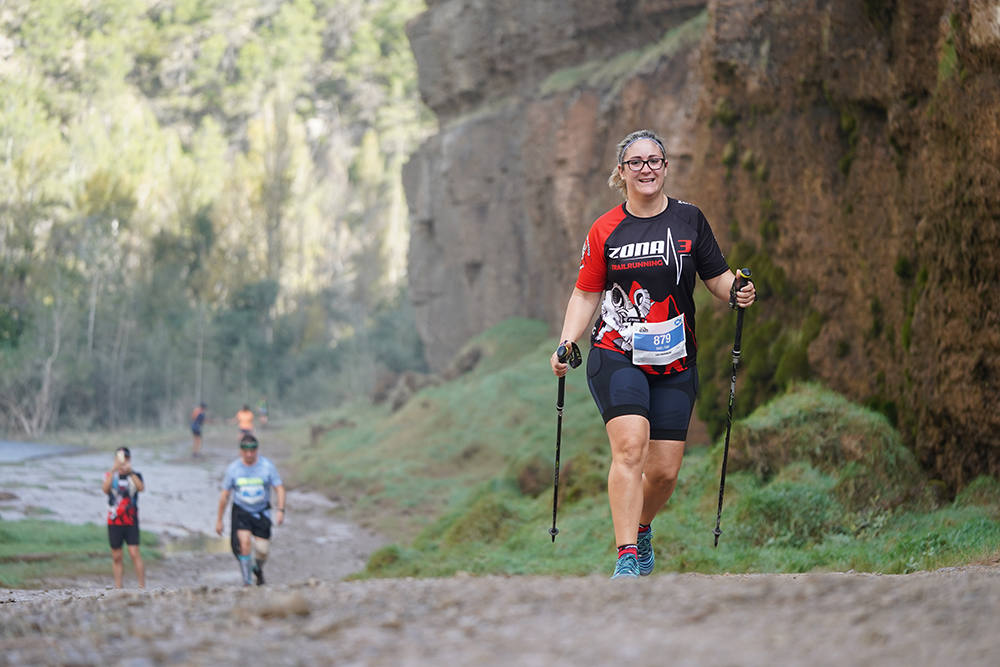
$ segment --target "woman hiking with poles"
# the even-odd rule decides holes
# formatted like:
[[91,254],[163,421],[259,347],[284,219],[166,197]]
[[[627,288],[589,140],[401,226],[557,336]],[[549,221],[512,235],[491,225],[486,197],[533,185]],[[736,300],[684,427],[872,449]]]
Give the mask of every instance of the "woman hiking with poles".
[[[739,290],[736,277],[729,268],[705,216],[696,206],[664,194],[667,160],[663,141],[650,130],[630,132],[617,146],[617,162],[608,180],[609,186],[620,193],[625,201],[595,220],[584,242],[578,278],[568,303],[560,336],[561,346],[571,347],[584,333],[600,304],[601,312],[591,334],[591,346],[586,365],[589,389],[606,425],[612,457],[608,478],[608,491],[617,555],[613,578],[649,575],[654,569],[651,522],[674,491],[685,448],[688,426],[698,388],[696,353],[694,287],[699,276],[711,294],[735,307],[746,308],[755,301],[755,288],[748,280]],[[556,377],[564,377],[569,367],[554,352],[549,362]]]

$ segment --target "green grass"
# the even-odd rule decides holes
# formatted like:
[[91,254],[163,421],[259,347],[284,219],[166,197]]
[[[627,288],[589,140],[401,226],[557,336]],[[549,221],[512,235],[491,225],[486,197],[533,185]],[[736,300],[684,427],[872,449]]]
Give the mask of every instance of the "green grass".
[[[111,563],[106,526],[94,524],[74,525],[53,521],[27,519],[0,523],[0,585],[7,587],[29,588],[55,578],[89,575],[111,575]],[[142,530],[140,552],[144,560],[157,560],[162,557],[157,548],[158,540],[154,534]],[[126,568],[130,558],[126,555]]]
[[[355,519],[377,523],[378,530],[408,542],[430,521],[465,502],[469,493],[483,483],[522,484],[531,495],[551,488],[552,458],[554,454],[556,382],[546,361],[554,345],[541,322],[511,319],[468,343],[484,353],[479,365],[471,372],[452,381],[421,391],[394,414],[386,406],[350,405],[325,417],[329,423],[343,417],[357,426],[330,432],[315,448],[303,447],[294,462],[304,483],[350,499]],[[584,465],[582,456],[603,445],[601,420],[592,405],[583,372],[574,372],[567,381],[563,464]]]
[[[484,353],[480,364],[464,377],[420,391],[395,414],[383,407],[347,406],[327,418],[350,418],[355,426],[334,431],[298,453],[296,467],[311,486],[348,498],[354,516],[395,541],[374,554],[360,577],[445,576],[459,572],[475,574],[609,574],[614,546],[605,488],[609,456],[605,433],[579,368],[568,375],[564,423],[557,541],[550,539],[556,384],[546,361],[556,345],[540,322],[511,319],[468,343]],[[975,481],[953,503],[937,500],[914,458],[886,418],[816,384],[800,384],[734,424],[720,545],[712,547],[723,444],[689,448],[674,497],[655,522],[658,571],[745,572],[866,571],[896,573],[992,560],[1000,556],[1000,482],[988,477]]]

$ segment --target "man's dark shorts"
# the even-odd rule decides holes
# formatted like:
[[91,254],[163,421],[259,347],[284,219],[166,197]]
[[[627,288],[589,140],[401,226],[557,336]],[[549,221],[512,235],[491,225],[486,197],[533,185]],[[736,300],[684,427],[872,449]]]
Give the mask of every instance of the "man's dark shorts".
[[269,540],[271,536],[271,520],[262,512],[250,513],[233,502],[231,516],[231,546],[234,554],[238,556],[240,552],[237,534],[237,530],[249,530],[253,536]]
[[685,441],[692,411],[698,390],[697,368],[693,367],[681,372],[668,375],[649,375],[633,364],[625,354],[600,348],[593,347],[588,355],[587,368],[588,386],[605,423],[616,417],[624,415],[639,415],[647,418],[650,424],[650,439],[655,440],[668,440]]
[[109,542],[111,549],[121,549],[123,543],[130,545],[139,545],[140,541],[140,534],[138,525],[124,526],[126,525],[108,525],[108,532]]

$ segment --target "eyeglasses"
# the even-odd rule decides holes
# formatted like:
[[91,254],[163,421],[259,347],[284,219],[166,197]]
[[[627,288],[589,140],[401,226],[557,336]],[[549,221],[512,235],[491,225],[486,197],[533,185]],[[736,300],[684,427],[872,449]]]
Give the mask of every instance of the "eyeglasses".
[[632,172],[640,172],[645,164],[653,171],[657,171],[664,167],[666,160],[661,157],[652,157],[647,160],[643,160],[639,158],[633,158],[623,161],[622,164],[627,165]]

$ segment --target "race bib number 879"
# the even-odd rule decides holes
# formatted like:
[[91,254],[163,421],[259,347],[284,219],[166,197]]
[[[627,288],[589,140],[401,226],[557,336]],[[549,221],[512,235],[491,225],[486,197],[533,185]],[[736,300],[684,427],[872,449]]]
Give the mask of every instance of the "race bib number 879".
[[633,336],[633,365],[668,365],[674,361],[686,356],[686,337],[684,325],[684,317],[682,313],[678,317],[662,322],[637,324]]

